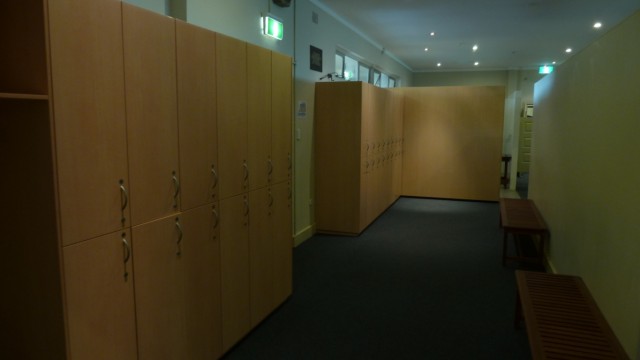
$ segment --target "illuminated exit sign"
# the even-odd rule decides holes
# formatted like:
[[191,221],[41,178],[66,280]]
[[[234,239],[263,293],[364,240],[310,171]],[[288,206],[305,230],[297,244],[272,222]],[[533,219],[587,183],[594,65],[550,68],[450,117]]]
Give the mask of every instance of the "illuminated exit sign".
[[546,65],[544,66],[539,67],[539,74],[548,74],[552,72],[553,72],[554,68],[555,67],[551,66]]
[[278,40],[283,40],[283,23],[270,15],[263,15],[262,20],[262,26],[263,34],[274,38]]

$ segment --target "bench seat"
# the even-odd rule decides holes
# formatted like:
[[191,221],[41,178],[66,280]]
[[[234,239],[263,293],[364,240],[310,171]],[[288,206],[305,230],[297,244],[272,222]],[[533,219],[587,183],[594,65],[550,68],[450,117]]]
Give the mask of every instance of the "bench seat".
[[518,298],[516,306],[516,327],[524,318],[533,359],[630,359],[627,355],[580,277],[516,270],[516,276],[518,291]]

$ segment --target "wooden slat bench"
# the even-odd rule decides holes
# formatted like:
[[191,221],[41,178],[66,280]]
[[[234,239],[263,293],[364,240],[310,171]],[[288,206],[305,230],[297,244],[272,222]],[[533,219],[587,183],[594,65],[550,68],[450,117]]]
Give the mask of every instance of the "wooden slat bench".
[[533,359],[630,359],[627,355],[580,277],[516,270],[516,276],[518,291],[518,298],[516,306],[516,328],[524,317]]
[[[549,231],[545,222],[533,201],[526,199],[518,199],[500,198],[500,224],[503,230],[503,247],[502,262],[504,266],[507,260],[513,260],[538,263],[543,266],[545,257],[545,243],[549,238]],[[508,234],[512,234],[515,242],[515,235],[522,234],[537,236],[540,238],[538,257],[511,256],[507,256]]]

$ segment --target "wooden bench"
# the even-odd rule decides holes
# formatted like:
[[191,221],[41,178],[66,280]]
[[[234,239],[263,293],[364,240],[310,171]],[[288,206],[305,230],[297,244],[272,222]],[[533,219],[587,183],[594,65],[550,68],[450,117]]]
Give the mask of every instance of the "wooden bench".
[[[545,243],[549,238],[549,231],[545,222],[534,203],[528,199],[516,199],[500,198],[500,224],[503,230],[503,249],[502,262],[504,266],[507,260],[513,260],[538,263],[543,266],[545,258]],[[538,256],[534,257],[520,256],[507,256],[508,242],[508,234],[512,234],[515,242],[516,234],[524,234],[540,237]]]
[[630,359],[627,355],[580,277],[516,270],[516,276],[518,291],[515,322],[516,328],[523,318],[525,322],[533,359]]

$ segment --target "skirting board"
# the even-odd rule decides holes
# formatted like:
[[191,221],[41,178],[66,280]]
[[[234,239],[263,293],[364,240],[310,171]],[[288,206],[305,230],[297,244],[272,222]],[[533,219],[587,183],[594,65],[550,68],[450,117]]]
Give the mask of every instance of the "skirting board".
[[312,237],[315,232],[315,225],[309,225],[309,226],[305,228],[299,232],[295,234],[294,239],[294,247],[296,247],[303,243],[305,241]]

